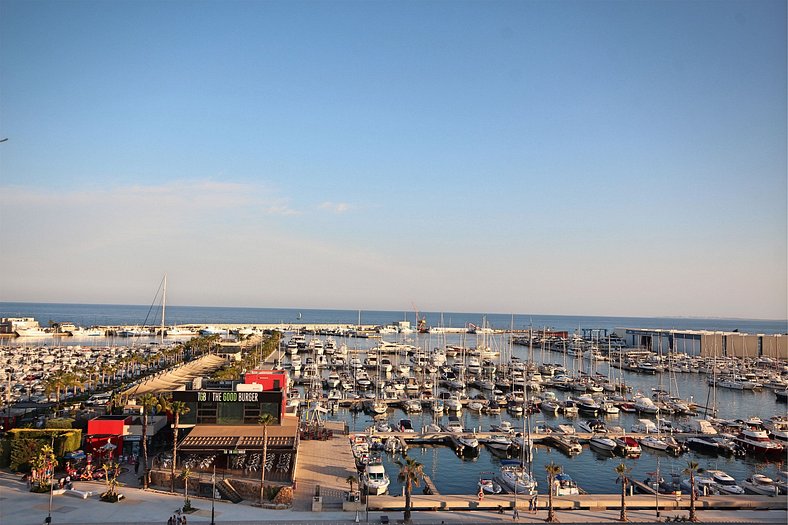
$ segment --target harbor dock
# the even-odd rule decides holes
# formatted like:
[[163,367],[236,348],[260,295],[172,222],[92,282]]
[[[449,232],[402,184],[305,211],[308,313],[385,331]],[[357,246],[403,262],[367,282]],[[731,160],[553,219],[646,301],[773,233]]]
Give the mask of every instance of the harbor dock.
[[[486,496],[481,500],[475,495],[427,495],[413,494],[411,498],[412,509],[424,511],[478,511],[504,509],[528,509],[529,497],[515,498],[512,494],[506,495]],[[749,495],[719,495],[698,497],[695,507],[699,510],[784,510],[788,509],[788,499],[765,496]],[[620,508],[621,494],[587,494],[571,496],[553,496],[553,507],[558,510],[592,510],[601,511]],[[369,496],[369,509],[377,511],[400,511],[404,509],[404,499],[400,496],[384,496]],[[660,511],[688,510],[690,504],[689,497],[685,495],[678,497],[661,494],[658,499]],[[626,505],[628,509],[655,509],[656,501],[653,495],[636,495],[626,497]],[[548,503],[546,494],[540,494],[537,505],[540,510],[546,510]]]

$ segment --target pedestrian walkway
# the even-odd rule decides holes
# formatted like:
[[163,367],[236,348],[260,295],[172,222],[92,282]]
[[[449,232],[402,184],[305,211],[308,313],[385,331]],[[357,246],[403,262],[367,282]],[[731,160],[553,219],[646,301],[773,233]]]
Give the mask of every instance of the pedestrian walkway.
[[[53,497],[51,512],[53,525],[115,525],[166,524],[167,519],[183,504],[183,496],[128,487],[119,489],[126,497],[118,504],[103,503],[95,496],[84,500],[71,496],[62,495]],[[308,511],[261,509],[245,503],[235,505],[225,501],[215,501],[215,524],[220,525],[261,525],[265,524],[300,525],[355,524],[355,513],[334,511],[318,513]],[[49,494],[32,494],[18,476],[0,471],[0,523],[12,525],[41,525],[49,512]],[[414,525],[461,525],[514,523],[510,510],[502,514],[486,511],[440,511],[436,512],[413,512]],[[702,523],[786,524],[786,511],[740,511],[698,511]],[[618,520],[619,510],[592,511],[584,510],[563,510],[556,513],[561,523],[612,523]],[[211,500],[192,496],[192,504],[200,510],[187,516],[189,524],[208,524],[211,520]],[[364,523],[381,524],[381,516],[388,516],[391,525],[396,525],[404,518],[401,511],[370,512],[368,521],[366,512],[360,513],[359,520]],[[629,511],[631,523],[656,523],[653,511]],[[544,523],[546,511],[541,510],[534,515],[522,510],[517,523]],[[75,482],[77,490],[104,491],[104,485],[100,482]],[[671,512],[661,514],[661,519],[678,514]]]

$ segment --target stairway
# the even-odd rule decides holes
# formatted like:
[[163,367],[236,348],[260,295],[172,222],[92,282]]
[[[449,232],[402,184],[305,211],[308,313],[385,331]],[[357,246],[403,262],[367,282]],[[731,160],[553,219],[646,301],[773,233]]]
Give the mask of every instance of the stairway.
[[227,499],[233,503],[236,504],[243,500],[243,499],[239,494],[234,488],[228,479],[224,479],[216,483],[216,488],[221,495],[223,499]]

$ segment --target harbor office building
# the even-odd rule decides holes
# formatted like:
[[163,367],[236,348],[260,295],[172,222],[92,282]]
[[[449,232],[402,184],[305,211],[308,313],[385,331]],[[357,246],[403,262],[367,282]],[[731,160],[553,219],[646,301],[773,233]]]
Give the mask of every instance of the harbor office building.
[[[244,376],[244,382],[235,384],[231,390],[203,389],[171,392],[173,401],[183,401],[189,408],[189,412],[180,416],[179,427],[189,429],[187,434],[180,440],[178,448],[178,465],[189,464],[192,470],[210,472],[214,467],[225,477],[255,479],[259,480],[265,431],[267,435],[265,481],[292,483],[295,467],[298,432],[298,419],[285,413],[287,385],[286,371],[251,371]],[[265,428],[258,422],[263,415],[270,415],[273,421]]]
[[627,346],[635,348],[642,348],[659,353],[675,352],[704,357],[738,357],[761,358],[788,360],[788,334],[750,334],[737,332],[686,330],[648,329],[625,328]]

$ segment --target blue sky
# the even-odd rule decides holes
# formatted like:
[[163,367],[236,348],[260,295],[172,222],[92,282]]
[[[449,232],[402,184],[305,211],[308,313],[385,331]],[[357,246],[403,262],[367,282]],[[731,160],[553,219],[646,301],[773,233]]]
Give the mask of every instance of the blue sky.
[[8,248],[0,261],[0,301],[148,303],[165,271],[174,304],[408,310],[413,303],[422,310],[615,315],[680,315],[786,319],[787,308],[786,121],[786,3],[781,1],[649,2],[241,2],[0,2],[0,134],[10,140],[0,145],[0,243]]

